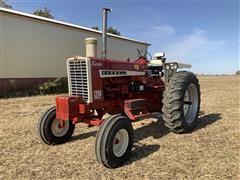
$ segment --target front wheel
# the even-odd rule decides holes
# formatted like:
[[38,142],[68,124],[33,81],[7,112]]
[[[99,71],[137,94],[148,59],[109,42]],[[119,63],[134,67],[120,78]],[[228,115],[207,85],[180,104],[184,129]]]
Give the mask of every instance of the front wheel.
[[53,107],[49,109],[43,114],[38,123],[38,133],[40,137],[43,142],[49,145],[56,144],[60,144],[66,142],[72,135],[74,131],[75,125],[70,121],[62,121],[62,122],[56,119],[56,107]]
[[163,114],[163,118],[165,122],[165,126],[172,131],[177,133],[181,133],[188,132],[193,129],[197,120],[200,107],[200,86],[198,80],[194,74],[190,72],[185,71],[181,71],[175,73],[171,78],[169,82],[166,86],[164,93],[163,102],[163,106],[162,110]]
[[105,120],[104,122],[101,126],[97,134],[95,147],[95,151],[98,162],[109,168],[115,168],[122,165],[128,158],[130,156],[133,144],[133,129],[132,125],[130,121],[126,116],[118,115],[114,115]]

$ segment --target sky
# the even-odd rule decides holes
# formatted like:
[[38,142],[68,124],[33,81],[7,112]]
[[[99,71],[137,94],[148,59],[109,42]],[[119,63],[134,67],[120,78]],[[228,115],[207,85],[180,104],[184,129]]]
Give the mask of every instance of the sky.
[[37,9],[47,7],[55,17],[55,19],[87,27],[99,26],[101,30],[101,8],[106,7],[113,9],[108,18],[108,25],[118,29],[123,36],[150,43],[149,51],[153,56],[154,53],[162,51],[166,53],[167,61],[177,61],[192,64],[192,71],[199,74],[233,74],[240,69],[240,61],[239,46],[240,42],[239,31],[239,13],[240,5],[239,0],[157,0],[141,0],[108,0],[103,1],[85,0],[70,0],[66,1],[54,0],[49,1],[29,0],[8,0],[7,2],[16,10],[28,13],[32,13]]

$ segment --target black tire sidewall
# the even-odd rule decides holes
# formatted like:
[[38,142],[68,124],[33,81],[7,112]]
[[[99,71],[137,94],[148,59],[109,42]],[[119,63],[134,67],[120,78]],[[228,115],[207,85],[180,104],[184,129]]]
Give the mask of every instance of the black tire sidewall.
[[102,143],[104,142],[103,136],[106,130],[106,128],[109,124],[111,120],[112,123],[112,119],[115,117],[120,116],[120,114],[115,114],[117,115],[112,115],[110,116],[105,120],[103,122],[99,128],[99,129],[96,136],[95,145],[95,152],[97,160],[99,163],[103,163],[102,161],[102,157],[105,157],[105,154],[104,149],[100,148],[102,147]]
[[46,119],[46,118],[50,113],[56,109],[55,105],[54,107],[52,107],[45,111],[41,116],[38,122],[37,128],[38,134],[40,138],[44,143],[49,144],[48,140],[46,138],[44,131],[44,126]]
[[[132,125],[130,121],[127,117],[120,115],[116,115],[109,117],[102,125],[97,133],[95,151],[98,162],[109,168],[115,168],[123,164],[128,158],[131,153],[132,148],[133,144],[133,130]],[[120,157],[115,156],[114,152],[113,151],[113,144],[114,138],[117,132],[122,129],[124,129],[128,132],[129,140],[128,146],[124,154]]]
[[[200,106],[200,86],[198,80],[194,74],[190,72],[186,71],[179,71],[174,74],[166,86],[164,93],[163,101],[163,106],[162,110],[163,114],[163,118],[165,122],[165,126],[170,130],[177,133],[182,133],[191,131],[196,125],[196,124],[198,117]],[[191,123],[187,122],[184,113],[184,97],[188,87],[191,83],[192,84],[196,87],[198,99],[197,110],[196,114]]]
[[183,96],[181,100],[182,106],[181,104],[181,109],[183,113],[182,114],[182,118],[183,126],[187,127],[186,128],[186,131],[188,131],[192,129],[196,124],[197,118],[198,120],[199,109],[199,107],[198,109],[197,107],[197,111],[194,118],[193,117],[193,121],[190,123],[187,122],[185,117],[184,114],[184,97],[188,87],[191,84],[193,84],[196,88],[198,95],[198,107],[201,105],[200,104],[200,92],[198,86],[198,85],[194,79],[192,78],[187,78],[186,81],[187,82],[183,85],[185,85],[183,89]]
[[39,131],[41,135],[40,135],[43,141],[48,144],[60,144],[66,142],[72,135],[74,131],[75,125],[70,121],[68,121],[69,125],[69,127],[67,131],[63,136],[59,137],[55,136],[52,132],[52,128],[51,127],[53,122],[56,118],[56,108],[51,108],[42,116],[40,124]]
[[[112,167],[116,167],[124,163],[127,159],[131,153],[133,141],[132,140],[132,130],[128,123],[126,123],[127,121],[122,120],[118,120],[113,126],[109,132],[106,142],[106,148],[108,151],[105,150],[105,152],[107,159],[110,159],[110,161],[108,161],[108,165],[109,163]],[[125,129],[128,133],[129,139],[128,146],[124,154],[120,157],[118,157],[114,154],[113,149],[113,144],[114,138],[119,130],[122,130],[120,129]]]

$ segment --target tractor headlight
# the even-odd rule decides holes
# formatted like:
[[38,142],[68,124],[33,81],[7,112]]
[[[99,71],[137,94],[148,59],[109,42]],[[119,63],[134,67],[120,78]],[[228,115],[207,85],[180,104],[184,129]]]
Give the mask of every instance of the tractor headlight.
[[168,64],[164,67],[166,67],[166,69],[170,69],[170,65]]
[[177,64],[175,64],[173,65],[174,69],[177,69],[178,65],[177,67]]

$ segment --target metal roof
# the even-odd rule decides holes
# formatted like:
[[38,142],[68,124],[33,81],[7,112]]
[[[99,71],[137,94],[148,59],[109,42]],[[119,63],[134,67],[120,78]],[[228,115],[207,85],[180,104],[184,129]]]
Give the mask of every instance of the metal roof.
[[[102,34],[102,31],[100,31],[85,27],[69,23],[57,20],[47,18],[30,14],[14,10],[3,8],[0,7],[0,12],[3,12],[17,15],[22,16],[39,20],[48,22],[53,23],[70,27],[83,30],[90,31],[96,33]],[[126,40],[131,41],[148,45],[150,45],[150,44],[146,42],[140,41],[133,39],[121,36],[119,36],[112,34],[108,33],[109,36],[115,37],[117,38]]]

